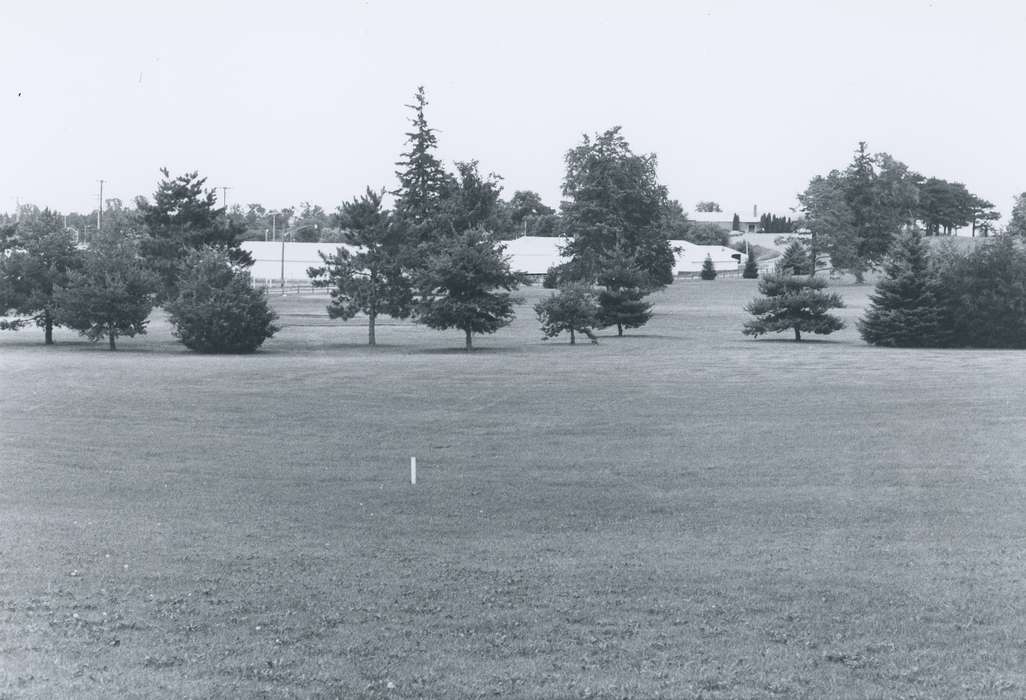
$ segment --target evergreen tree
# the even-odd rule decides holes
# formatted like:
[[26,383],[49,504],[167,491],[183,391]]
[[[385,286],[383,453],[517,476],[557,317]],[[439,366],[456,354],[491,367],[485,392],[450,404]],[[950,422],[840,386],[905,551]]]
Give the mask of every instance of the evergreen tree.
[[307,270],[315,286],[330,288],[331,301],[327,307],[329,317],[347,320],[363,312],[368,317],[368,345],[376,345],[376,320],[381,313],[396,318],[407,318],[412,311],[413,297],[410,279],[404,273],[402,265],[402,240],[398,227],[394,226],[388,211],[382,208],[382,194],[368,188],[364,195],[342,205],[339,209],[338,220],[348,234],[348,242],[357,247],[355,253],[341,246],[335,254],[319,253],[325,265]]
[[431,328],[442,330],[456,327],[465,333],[465,349],[472,350],[472,334],[492,333],[509,324],[514,316],[514,299],[509,293],[523,283],[523,276],[510,270],[508,258],[503,254],[504,246],[495,244],[487,233],[479,229],[472,229],[442,240],[433,253],[429,254],[419,275],[420,300],[417,310],[417,320]]
[[624,328],[637,328],[646,324],[652,316],[652,304],[643,300],[648,291],[645,285],[647,277],[637,266],[632,259],[621,254],[616,254],[603,266],[604,270],[597,281],[604,287],[598,294],[598,310],[596,320],[597,325],[603,328],[616,325],[618,336],[623,336]]
[[167,304],[169,319],[174,328],[173,334],[189,349],[206,353],[249,353],[254,351],[268,338],[272,337],[278,329],[273,323],[277,315],[269,308],[265,290],[253,288],[249,274],[233,263],[225,250],[204,248],[189,253],[183,261],[178,283],[179,293],[175,300]]
[[1018,195],[1015,200],[1007,229],[1007,234],[1022,237],[1026,237],[1026,192]]
[[153,293],[159,283],[159,278],[142,264],[137,243],[133,240],[106,236],[95,241],[84,254],[81,268],[69,271],[65,285],[56,289],[57,317],[61,324],[78,330],[93,342],[107,336],[110,350],[115,350],[117,336],[133,336],[146,333],[147,319],[153,307]]
[[823,278],[794,276],[777,272],[760,277],[759,290],[763,297],[752,300],[744,309],[756,318],[745,322],[743,333],[757,337],[766,333],[793,330],[796,341],[801,341],[802,331],[820,334],[827,334],[844,328],[844,322],[827,312],[830,308],[844,308],[843,300],[835,293],[823,291],[827,283]]
[[555,337],[566,330],[570,335],[570,344],[575,344],[575,333],[585,334],[594,344],[599,343],[592,330],[596,324],[600,310],[596,303],[594,292],[588,285],[581,283],[571,283],[560,288],[558,292],[535,305],[534,309],[541,325],[544,339]]
[[734,212],[732,220],[732,226],[731,230],[738,233],[741,229],[740,216]]
[[1017,237],[1001,236],[977,247],[967,254],[951,251],[940,256],[938,296],[944,306],[950,340],[949,344],[960,347],[997,348],[1026,348],[1026,248]]
[[794,275],[805,275],[810,274],[810,264],[808,251],[801,241],[794,240],[787,247],[781,257],[776,266],[778,272]]
[[703,263],[700,275],[701,279],[708,281],[715,280],[717,273],[713,262],[710,255],[707,255]]
[[571,258],[570,271],[575,279],[591,283],[597,279],[603,264],[616,249],[632,257],[640,269],[648,276],[648,287],[653,288],[672,283],[674,255],[666,237],[668,201],[666,188],[657,181],[655,154],[635,155],[620,131],[620,127],[615,127],[593,138],[585,135],[582,143],[565,154],[567,169],[563,186],[564,201],[562,207],[564,230],[570,240],[563,253]]
[[16,330],[31,322],[43,328],[45,345],[53,344],[53,327],[58,324],[56,290],[67,283],[69,273],[82,266],[82,255],[76,246],[74,236],[63,226],[57,213],[46,209],[23,218],[9,231],[0,254],[0,315],[15,314],[14,320],[0,319],[0,329]]
[[253,264],[253,258],[239,246],[246,230],[229,217],[224,208],[218,208],[215,189],[205,189],[206,178],[200,178],[196,171],[172,178],[166,168],[161,168],[162,178],[158,184],[152,205],[145,197],[137,197],[136,204],[147,233],[141,242],[141,252],[148,265],[160,278],[157,303],[161,304],[177,297],[177,281],[182,262],[190,252],[208,246],[224,250],[235,264],[249,266]]
[[899,237],[884,267],[885,276],[877,285],[864,318],[856,325],[864,340],[871,344],[896,347],[937,347],[946,344],[944,311],[938,297],[938,282],[929,265],[928,248],[918,231],[914,231]]
[[745,265],[743,269],[742,276],[745,279],[756,279],[759,277],[759,273],[757,257],[754,250],[750,248],[747,257]]
[[423,86],[415,93],[415,104],[405,105],[415,114],[410,120],[414,130],[407,132],[407,150],[401,154],[401,160],[395,163],[400,169],[395,172],[400,186],[392,193],[395,197],[394,211],[397,223],[404,227],[405,233],[411,244],[416,245],[436,239],[440,235],[437,230],[438,222],[433,220],[438,214],[442,200],[447,196],[451,185],[451,179],[436,156],[437,142],[436,130],[429,127],[425,115],[425,108],[428,104]]

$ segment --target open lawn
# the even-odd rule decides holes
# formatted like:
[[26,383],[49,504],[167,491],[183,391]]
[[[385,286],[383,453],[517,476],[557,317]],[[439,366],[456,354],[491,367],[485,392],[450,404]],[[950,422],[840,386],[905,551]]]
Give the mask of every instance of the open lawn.
[[[562,339],[542,343],[533,312],[523,305],[516,323],[464,354],[460,332],[439,333],[406,323],[380,325],[378,349],[365,348],[365,326],[327,320],[324,296],[274,298],[284,329],[253,357],[201,356],[180,349],[159,317],[146,337],[122,340],[115,354],[63,330],[49,349],[36,329],[0,334],[0,697],[610,697],[1023,697],[1026,691],[1026,352],[884,350],[863,345],[854,328],[803,343],[742,337],[743,303],[756,293],[753,281],[680,282],[656,296],[656,319],[628,337],[571,347]],[[870,287],[841,286],[848,322],[858,317]],[[407,481],[411,455],[418,457],[419,484]],[[530,287],[529,303],[549,292]]]

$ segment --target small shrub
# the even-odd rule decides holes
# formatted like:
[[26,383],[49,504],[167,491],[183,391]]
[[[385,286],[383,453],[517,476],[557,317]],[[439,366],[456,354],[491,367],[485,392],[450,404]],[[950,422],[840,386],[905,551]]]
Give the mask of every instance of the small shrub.
[[701,279],[708,281],[715,280],[717,273],[713,262],[711,256],[707,255],[703,263],[700,275]]

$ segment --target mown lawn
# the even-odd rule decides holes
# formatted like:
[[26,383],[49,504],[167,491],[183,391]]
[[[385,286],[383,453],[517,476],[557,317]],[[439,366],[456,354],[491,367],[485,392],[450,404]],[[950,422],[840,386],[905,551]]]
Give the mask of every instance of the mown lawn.
[[[604,336],[600,345],[543,342],[528,305],[512,328],[476,342],[480,349],[467,356],[459,332],[438,333],[406,323],[382,325],[377,350],[365,348],[365,327],[327,320],[323,297],[275,298],[285,328],[253,357],[200,356],[179,349],[159,316],[146,337],[123,340],[115,354],[62,331],[54,348],[43,347],[37,330],[0,334],[0,697],[673,697],[1020,697],[1026,694],[1026,352],[881,350],[863,345],[854,329],[802,344],[741,336],[742,306],[756,289],[750,281],[680,282],[659,295],[653,323],[621,339]],[[869,288],[841,285],[849,322],[858,316]],[[418,456],[419,485],[408,484],[409,456]]]

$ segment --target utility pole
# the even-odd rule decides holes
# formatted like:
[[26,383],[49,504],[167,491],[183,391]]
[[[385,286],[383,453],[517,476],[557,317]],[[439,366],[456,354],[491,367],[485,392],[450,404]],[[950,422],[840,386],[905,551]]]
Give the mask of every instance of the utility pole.
[[98,235],[101,231],[102,220],[103,198],[103,186],[106,180],[100,179],[99,182],[99,204],[97,214],[97,229]]
[[227,190],[232,189],[232,187],[228,186],[221,186],[216,189],[220,189],[222,191],[222,195],[221,202],[222,200],[222,205],[225,209],[227,214]]

